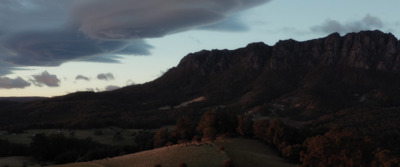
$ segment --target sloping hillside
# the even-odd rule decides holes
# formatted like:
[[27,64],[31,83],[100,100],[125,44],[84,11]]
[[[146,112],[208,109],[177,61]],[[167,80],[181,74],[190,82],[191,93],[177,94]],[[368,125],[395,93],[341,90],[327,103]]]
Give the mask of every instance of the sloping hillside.
[[[80,92],[54,98],[24,103],[1,103],[2,109],[0,113],[0,125],[1,129],[24,128],[53,128],[57,127],[84,128],[114,126],[136,128],[153,128],[168,124],[174,124],[180,116],[187,115],[197,121],[207,108],[218,106],[224,106],[237,113],[250,112],[259,116],[287,117],[292,120],[303,121],[313,121],[326,115],[330,115],[346,109],[365,109],[372,110],[385,108],[396,111],[400,105],[400,42],[391,34],[386,34],[379,31],[365,31],[357,33],[352,33],[342,36],[336,33],[323,38],[301,42],[290,40],[280,41],[272,47],[262,43],[254,43],[242,48],[234,50],[222,50],[202,51],[190,54],[183,58],[177,66],[172,68],[159,78],[148,83],[126,87],[115,91],[98,93],[90,92]],[[204,96],[204,100],[181,107],[176,106],[189,101]]]
[[[193,143],[183,144],[160,148],[152,150],[114,158],[95,161],[54,166],[57,167],[97,167],[106,166],[123,167],[127,166],[136,167],[146,167],[160,165],[163,167],[175,167],[182,163],[184,163],[191,167],[217,167],[222,166],[223,162],[229,159],[233,162],[234,166],[241,167],[251,166],[256,167],[272,166],[291,167],[297,166],[294,164],[290,164],[278,156],[275,151],[259,141],[247,139],[238,138],[236,139],[227,139],[214,143]],[[220,146],[224,146],[222,151]]]

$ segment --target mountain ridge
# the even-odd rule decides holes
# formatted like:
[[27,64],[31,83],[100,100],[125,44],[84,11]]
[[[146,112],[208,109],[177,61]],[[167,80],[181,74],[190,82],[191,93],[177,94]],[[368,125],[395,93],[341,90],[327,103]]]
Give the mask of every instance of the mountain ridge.
[[[254,111],[259,114],[269,116],[289,117],[298,120],[315,120],[324,115],[335,113],[343,109],[354,107],[362,107],[399,106],[400,80],[400,43],[394,35],[375,30],[349,34],[342,36],[336,33],[317,39],[300,42],[291,39],[280,41],[271,46],[259,42],[250,44],[245,47],[234,50],[220,50],[202,51],[189,54],[182,59],[177,66],[170,69],[162,76],[153,81],[143,84],[125,87],[114,91],[97,93],[91,92],[79,92],[49,99],[18,104],[14,104],[1,112],[2,123],[0,127],[7,127],[11,124],[16,124],[24,127],[29,126],[40,127],[55,126],[80,128],[109,126],[114,125],[124,127],[156,127],[165,124],[173,124],[182,115],[190,115],[198,118],[207,108],[222,105],[238,113]],[[192,100],[204,96],[204,101],[191,104],[184,108],[172,108],[184,102]],[[164,111],[158,110],[166,106],[172,109]]]
[[[303,63],[302,65],[308,66],[341,64],[356,68],[373,69],[384,71],[400,72],[400,62],[399,49],[400,43],[396,37],[390,33],[386,34],[378,30],[373,31],[362,31],[358,33],[351,33],[341,36],[337,33],[330,34],[327,37],[299,42],[292,39],[280,41],[273,46],[267,45],[261,42],[249,44],[244,48],[240,48],[233,51],[239,51],[244,49],[251,50],[257,49],[258,53],[263,52],[271,55],[263,59],[254,59],[248,58],[254,55],[252,52],[248,52],[249,57],[242,62],[245,69],[247,68],[246,63],[252,63],[254,69],[258,69],[259,66],[262,66],[259,61],[260,60],[270,69],[283,69],[295,66],[295,59],[293,52],[303,50],[309,53],[304,53],[300,52],[299,58],[307,58],[308,61]],[[208,51],[204,50],[199,52],[190,54],[184,57],[178,65],[178,68],[184,66],[186,67],[199,68],[200,64],[205,65],[215,62],[214,66],[221,68],[227,67],[225,62],[217,61],[214,55],[218,54],[222,54],[229,52],[228,50],[216,50]],[[374,55],[367,54],[368,48],[379,48],[382,50],[376,50]],[[282,50],[287,50],[287,52],[282,52]],[[208,58],[204,54],[209,54]],[[264,61],[269,59],[268,63]],[[225,56],[221,60],[225,60]],[[378,55],[384,55],[381,57]],[[378,60],[373,58],[379,58]],[[277,52],[280,54],[275,54]]]

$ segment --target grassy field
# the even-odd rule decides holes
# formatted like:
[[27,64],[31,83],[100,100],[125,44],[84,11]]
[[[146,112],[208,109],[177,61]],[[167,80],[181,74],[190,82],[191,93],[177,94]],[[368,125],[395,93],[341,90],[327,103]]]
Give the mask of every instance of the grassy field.
[[280,157],[279,157],[277,152],[269,147],[265,144],[259,141],[250,139],[238,138],[233,139],[225,139],[221,141],[216,142],[216,146],[217,145],[223,146],[226,153],[233,161],[235,167],[245,167],[249,166],[254,167],[295,167],[295,164],[289,163]]
[[[204,144],[200,145],[190,144],[183,144],[166,147],[123,156],[109,159],[78,163],[55,166],[58,167],[121,167],[127,166],[136,167],[151,167],[159,164],[163,167],[177,167],[179,163],[185,162],[188,167],[221,167],[224,160],[228,159],[232,159],[235,166],[238,167],[245,167],[249,166],[256,167],[266,167],[264,166],[273,167],[294,167],[297,165],[286,162],[278,156],[276,152],[264,144],[256,140],[239,138],[233,139],[223,139],[211,144]],[[218,149],[220,146],[224,146],[223,150]]]

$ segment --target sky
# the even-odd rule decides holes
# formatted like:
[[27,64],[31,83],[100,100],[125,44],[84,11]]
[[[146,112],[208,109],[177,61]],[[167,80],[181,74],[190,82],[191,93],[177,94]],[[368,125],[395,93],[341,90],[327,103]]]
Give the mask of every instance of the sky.
[[129,85],[146,83],[159,77],[170,68],[177,66],[180,60],[188,54],[203,50],[220,49],[234,49],[244,47],[251,42],[263,42],[269,45],[273,45],[280,40],[291,39],[302,41],[324,37],[334,32],[338,32],[342,35],[351,32],[358,32],[364,30],[379,30],[400,37],[399,0],[334,0],[186,0],[21,0],[0,0],[0,97],[21,96],[41,96],[52,97],[80,91],[91,91],[98,92],[114,90]]

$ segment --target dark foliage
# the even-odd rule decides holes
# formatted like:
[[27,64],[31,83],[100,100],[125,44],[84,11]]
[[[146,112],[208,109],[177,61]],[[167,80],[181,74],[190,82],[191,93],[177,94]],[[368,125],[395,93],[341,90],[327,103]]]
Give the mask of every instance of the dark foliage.
[[134,140],[137,146],[138,150],[146,150],[153,149],[154,147],[154,133],[149,131],[150,130],[140,130],[136,135]]
[[156,148],[165,146],[168,142],[169,141],[170,133],[167,128],[162,128],[158,130],[154,135],[154,147]]
[[249,137],[253,136],[253,120],[247,116],[241,114],[237,116],[237,117],[238,124],[237,133],[243,136],[245,136]]
[[194,137],[196,130],[195,132],[196,125],[189,117],[185,116],[179,118],[170,136],[170,140],[175,143],[179,140],[182,140],[189,141]]
[[214,140],[218,134],[224,134],[230,136],[236,134],[237,120],[236,116],[234,113],[218,108],[219,109],[212,110],[205,112],[200,121],[197,127],[197,131],[201,134],[202,134],[203,138],[210,140]]
[[29,155],[29,146],[21,144],[18,144],[12,143],[6,140],[0,140],[0,157],[15,156],[24,156]]
[[87,161],[109,157],[117,156],[128,153],[132,153],[138,151],[136,147],[126,146],[108,146],[101,144],[95,142],[88,138],[83,140],[82,139],[70,138],[66,137],[61,134],[54,134],[48,135],[42,134],[38,134],[34,137],[29,149],[29,150],[34,158],[39,161],[48,161],[58,163],[60,164],[65,163],[81,161]]
[[178,167],[187,167],[187,164],[185,163],[180,163],[179,162]]
[[223,161],[222,166],[225,167],[234,167],[234,165],[232,159],[227,159]]

